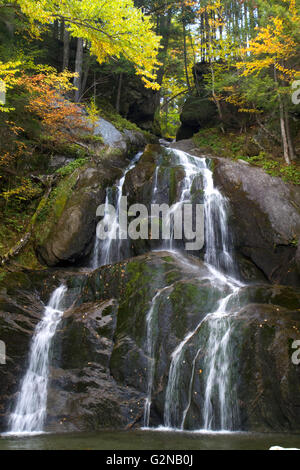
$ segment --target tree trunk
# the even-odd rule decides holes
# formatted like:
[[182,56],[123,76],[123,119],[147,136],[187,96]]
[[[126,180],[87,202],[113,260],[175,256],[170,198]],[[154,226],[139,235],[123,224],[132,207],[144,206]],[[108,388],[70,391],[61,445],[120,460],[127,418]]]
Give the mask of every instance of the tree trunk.
[[183,28],[183,33],[184,51],[184,62],[186,78],[187,85],[189,92],[191,92],[191,88],[188,71],[188,65],[187,50],[186,31],[186,29],[184,19],[183,20],[182,24]]
[[58,39],[59,35],[59,21],[57,20],[55,20],[52,26],[53,38],[54,40]]
[[75,94],[75,102],[79,102],[81,94],[81,83],[82,75],[83,55],[83,39],[78,37],[77,44],[76,58],[75,65],[75,72],[77,75],[74,79],[74,86],[76,87]]
[[[162,85],[165,71],[165,66],[169,45],[170,33],[170,29],[172,17],[172,10],[169,10],[167,16],[163,16],[161,19],[161,25],[160,23],[159,33],[163,38],[162,42],[163,48],[160,54],[159,59],[162,64],[158,70],[157,75],[157,80],[156,80],[159,85]],[[155,107],[158,108],[160,104],[160,99],[161,95],[160,91],[156,92],[154,99],[155,101]]]
[[[280,118],[280,124],[282,141],[284,156],[285,161],[289,166],[291,162],[289,151],[288,139],[286,129],[284,104],[281,96],[279,92],[278,93],[279,112]],[[278,85],[277,70],[275,64],[274,66],[274,77],[276,85]]]
[[84,71],[82,80],[81,85],[81,92],[80,99],[82,99],[82,98],[85,93],[88,79],[91,65],[92,59],[90,55],[89,55],[84,62],[85,62],[84,67]]
[[63,62],[62,69],[63,71],[67,69],[68,69],[69,65],[70,55],[70,34],[65,24],[64,23],[63,40]]
[[286,108],[286,106],[284,111],[285,115],[285,124],[287,136],[288,144],[289,148],[289,152],[291,160],[295,160],[296,158],[293,142],[290,130],[290,126],[288,112]]
[[289,154],[289,148],[286,130],[285,124],[284,113],[284,109],[282,101],[282,100],[281,96],[279,99],[280,121],[281,133],[283,146],[284,154],[284,159],[289,166],[291,162]]
[[119,115],[120,112],[120,107],[121,95],[122,87],[123,77],[123,73],[121,72],[119,76],[118,89],[116,103],[116,110]]
[[221,129],[224,134],[225,132],[223,124],[223,115],[221,106],[220,102],[217,97],[215,91],[215,75],[213,66],[211,63],[210,68],[211,68],[212,82],[212,93],[213,99],[216,105],[221,123]]

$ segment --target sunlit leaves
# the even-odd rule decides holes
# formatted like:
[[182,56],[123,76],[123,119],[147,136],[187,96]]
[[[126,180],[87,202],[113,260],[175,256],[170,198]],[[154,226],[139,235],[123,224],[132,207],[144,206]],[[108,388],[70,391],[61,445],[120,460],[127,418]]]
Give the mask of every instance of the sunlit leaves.
[[141,76],[147,87],[158,89],[159,87],[156,81],[156,71],[158,66],[157,57],[160,45],[160,38],[154,34],[153,27],[150,17],[144,15],[140,9],[134,7],[133,0],[55,0],[41,0],[37,2],[33,0],[17,0],[22,10],[31,19],[32,24],[41,23],[50,23],[57,19],[64,20],[72,36],[84,38],[90,45],[90,52],[95,55],[100,63],[112,57],[117,58],[124,56],[135,65],[136,73]]

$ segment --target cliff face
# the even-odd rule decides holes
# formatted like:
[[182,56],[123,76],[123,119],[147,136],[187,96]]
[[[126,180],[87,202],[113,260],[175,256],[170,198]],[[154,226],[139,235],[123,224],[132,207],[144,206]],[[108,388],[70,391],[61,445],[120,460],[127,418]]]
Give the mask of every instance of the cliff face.
[[[188,265],[175,255],[163,252],[144,255],[90,273],[66,271],[49,271],[12,274],[1,282],[0,336],[7,342],[7,366],[0,366],[0,388],[1,431],[6,431],[9,412],[15,400],[19,382],[25,370],[29,344],[35,326],[41,315],[43,305],[39,296],[45,301],[53,288],[63,281],[67,283],[70,307],[66,310],[53,342],[48,397],[46,431],[85,431],[111,427],[125,428],[133,426],[143,426],[144,405],[149,377],[149,359],[147,345],[147,317],[155,294],[160,293],[155,304],[155,314],[153,318],[154,364],[150,426],[164,424],[172,353],[189,332],[193,333],[183,349],[177,379],[180,386],[169,404],[174,425],[179,425],[188,404],[185,422],[185,429],[198,429],[203,427],[205,357],[209,352],[209,323],[204,320],[207,313],[215,310],[219,300],[227,293],[228,286],[213,281],[205,265],[191,258]],[[234,306],[236,312],[230,333],[232,362],[230,368],[230,379],[238,397],[238,418],[234,425],[236,429],[265,431],[272,430],[299,430],[299,397],[300,375],[291,358],[294,351],[290,346],[299,336],[300,324],[299,311],[300,292],[288,287],[272,286],[265,284],[253,284],[240,290]]]
[[[263,169],[248,164],[241,160],[235,161],[228,159],[211,156],[213,163],[214,183],[228,199],[231,213],[229,222],[231,231],[233,235],[233,243],[237,251],[260,270],[265,279],[273,283],[292,285],[299,288],[300,282],[300,276],[297,246],[300,240],[300,186],[284,182],[281,178],[269,176]],[[183,140],[170,146],[201,156],[201,151],[196,148],[193,140]]]
[[[198,429],[206,426],[204,410],[215,409],[211,425],[213,429],[222,429],[222,420],[220,402],[223,391],[219,377],[225,377],[226,402],[232,412],[229,429],[253,431],[300,431],[299,392],[300,383],[299,366],[292,361],[294,343],[300,336],[298,251],[295,244],[300,235],[300,194],[297,188],[244,163],[214,157],[203,160],[213,172],[214,183],[228,199],[230,209],[229,224],[242,282],[235,285],[221,273],[217,275],[202,261],[205,248],[194,257],[184,257],[177,253],[150,251],[160,247],[155,240],[133,240],[129,247],[129,259],[97,269],[70,268],[91,254],[95,233],[95,212],[97,204],[104,201],[106,189],[123,174],[112,165],[105,170],[103,164],[85,166],[70,174],[71,184],[58,220],[53,220],[45,238],[37,248],[42,259],[57,268],[35,271],[24,270],[2,274],[0,281],[0,339],[7,344],[7,364],[0,366],[0,431],[7,430],[8,417],[15,403],[22,378],[28,365],[28,354],[33,333],[53,290],[64,282],[68,288],[63,318],[56,332],[51,350],[47,412],[45,431],[90,431],[112,427],[123,428],[144,425],[145,400],[149,398],[149,382],[151,393],[150,426],[169,424],[186,429]],[[149,145],[136,166],[126,174],[123,190],[130,204],[138,202],[150,207],[156,180],[155,202],[173,204],[180,196],[186,171],[169,151],[157,145]],[[193,201],[203,202],[203,181],[198,174],[191,185],[190,194]],[[183,141],[172,146],[202,157],[191,141]],[[209,377],[214,374],[216,384],[207,402]],[[125,157],[119,155],[119,167],[124,168],[129,163]],[[216,355],[221,360],[214,361],[214,347],[221,348]],[[226,315],[218,315],[218,310],[223,304]]]
[[[298,186],[286,183],[280,178],[270,176],[261,169],[241,161],[212,157],[213,175],[215,184],[228,199],[231,213],[229,222],[234,247],[240,256],[240,268],[246,279],[253,277],[250,271],[254,271],[254,278],[262,278],[274,283],[300,286],[300,274],[297,265],[297,244],[300,237],[300,191]],[[122,172],[114,167],[104,169],[98,166],[77,170],[76,181],[69,194],[59,219],[52,222],[52,227],[44,241],[39,240],[37,248],[40,257],[49,265],[58,265],[77,262],[88,256],[92,250],[95,233],[95,216],[97,206],[105,200],[106,188],[114,183],[121,176]],[[173,164],[165,150],[157,145],[149,145],[137,164],[126,176],[122,193],[128,197],[128,204],[141,203],[150,209],[154,179],[157,178],[159,191],[156,196],[158,204],[171,204],[177,200],[184,175],[184,171],[179,165]],[[144,253],[159,246],[155,240],[132,240],[127,255],[132,256]],[[183,141],[170,146],[184,149],[196,155],[202,156],[191,141]],[[196,182],[190,190],[201,196],[201,180],[198,187]],[[158,171],[156,167],[156,161],[160,161]],[[197,256],[204,255],[202,250]]]

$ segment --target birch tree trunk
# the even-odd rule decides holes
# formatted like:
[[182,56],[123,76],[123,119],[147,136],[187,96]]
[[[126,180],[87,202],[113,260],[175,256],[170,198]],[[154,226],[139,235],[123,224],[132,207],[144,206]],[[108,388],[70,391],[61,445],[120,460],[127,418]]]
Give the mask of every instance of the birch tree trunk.
[[[285,162],[290,166],[291,162],[289,150],[288,140],[286,128],[285,115],[284,104],[281,96],[279,92],[278,93],[279,113],[280,119],[280,123],[282,142]],[[276,85],[278,85],[278,81],[276,65],[274,65],[274,77]]]
[[77,44],[76,58],[75,65],[75,72],[77,75],[74,79],[74,86],[76,87],[75,94],[75,102],[79,102],[81,94],[81,85],[82,75],[83,55],[83,39],[78,37]]

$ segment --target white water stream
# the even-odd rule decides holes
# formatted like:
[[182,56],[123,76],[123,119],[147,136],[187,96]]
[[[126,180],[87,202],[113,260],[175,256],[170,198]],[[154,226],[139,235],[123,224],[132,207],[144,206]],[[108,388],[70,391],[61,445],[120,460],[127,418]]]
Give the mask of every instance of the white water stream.
[[[201,328],[205,323],[208,330],[208,338],[206,342],[203,378],[204,382],[203,421],[203,429],[208,430],[216,429],[229,430],[234,429],[238,421],[238,413],[234,388],[230,382],[230,353],[231,319],[235,312],[231,305],[238,297],[238,293],[243,285],[236,277],[236,270],[231,247],[228,223],[228,203],[226,199],[214,185],[212,172],[209,167],[205,158],[198,158],[178,150],[168,149],[173,158],[173,164],[182,166],[185,172],[185,176],[181,184],[179,200],[174,206],[175,210],[183,204],[191,200],[191,187],[196,176],[202,175],[204,196],[205,214],[205,260],[210,273],[210,281],[214,284],[218,284],[229,293],[219,301],[215,312],[209,312],[193,331],[189,332],[172,353],[165,399],[164,424],[166,428],[177,428],[184,429],[186,419],[191,406],[196,362],[204,345],[201,345],[193,360],[189,389],[188,403],[185,409],[181,412],[180,399],[181,375],[184,362],[182,358],[186,347],[195,336],[201,334]],[[148,369],[148,395],[145,405],[145,425],[149,426],[151,402],[149,395],[153,386],[154,367],[153,350],[148,348],[149,359],[150,363]],[[159,294],[155,294],[147,318],[147,344],[153,344],[151,337],[153,330],[149,326],[149,317],[153,323],[153,312],[156,301]],[[172,236],[167,248],[174,251]],[[157,191],[157,170],[155,176],[155,195]]]
[[10,416],[10,433],[16,434],[25,433],[42,433],[46,414],[48,381],[49,373],[49,358],[52,341],[63,314],[61,307],[62,301],[67,290],[66,286],[62,285],[52,293],[49,303],[45,308],[44,314],[37,326],[31,344],[31,348],[29,356],[29,365],[26,373],[22,381],[18,399],[14,410]]
[[93,269],[116,262],[121,261],[121,250],[123,241],[121,237],[119,220],[120,210],[120,204],[123,193],[123,189],[127,173],[135,167],[143,152],[139,152],[135,156],[128,167],[126,168],[122,177],[116,185],[116,191],[115,202],[116,204],[114,217],[112,221],[108,206],[115,201],[111,201],[112,188],[108,188],[106,192],[105,208],[104,213],[103,223],[108,225],[110,229],[105,240],[103,242],[97,235],[97,230],[96,232],[96,236],[93,253],[92,262],[92,267]]

